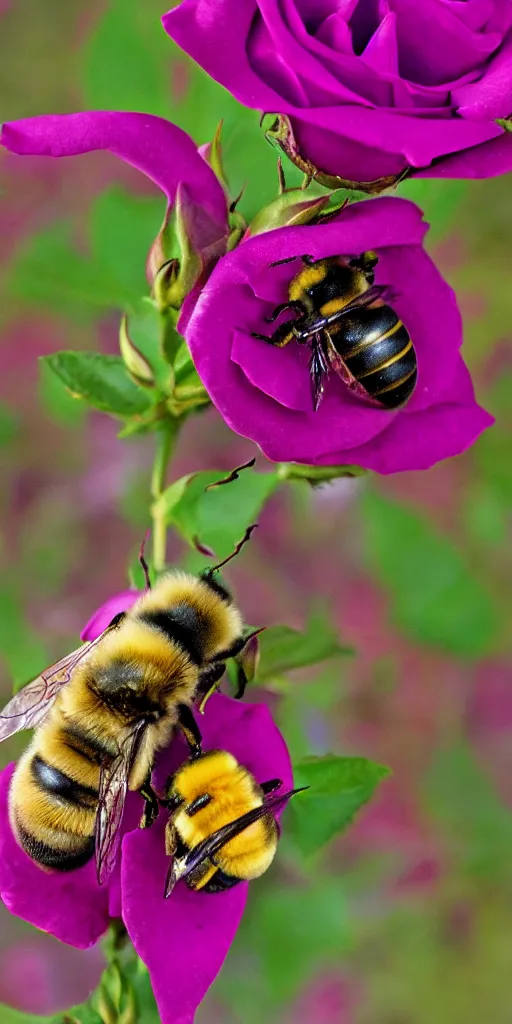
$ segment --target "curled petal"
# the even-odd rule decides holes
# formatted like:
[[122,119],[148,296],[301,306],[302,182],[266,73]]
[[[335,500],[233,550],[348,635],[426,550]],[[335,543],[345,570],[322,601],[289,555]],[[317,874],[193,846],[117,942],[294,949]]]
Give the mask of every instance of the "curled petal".
[[214,236],[202,239],[205,248],[226,232],[227,210],[224,192],[214,173],[201,156],[191,138],[175,125],[159,117],[140,113],[103,111],[93,111],[63,115],[46,115],[3,124],[0,142],[9,150],[20,155],[36,155],[58,157],[71,156],[98,150],[110,151],[138,169],[157,184],[166,195],[170,204],[174,203],[179,182],[186,183],[191,198],[207,215],[208,232]]

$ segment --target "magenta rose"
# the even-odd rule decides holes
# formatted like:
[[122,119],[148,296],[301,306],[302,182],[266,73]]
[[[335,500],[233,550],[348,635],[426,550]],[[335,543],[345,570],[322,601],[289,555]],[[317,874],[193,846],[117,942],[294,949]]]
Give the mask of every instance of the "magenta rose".
[[[247,239],[218,262],[189,317],[183,314],[179,325],[188,342],[198,372],[214,404],[232,429],[256,442],[271,461],[293,461],[315,465],[354,464],[382,473],[422,469],[466,449],[493,420],[475,401],[470,375],[461,357],[462,327],[455,296],[421,245],[426,229],[421,212],[413,203],[397,198],[381,198],[350,205],[327,224],[280,228]],[[375,281],[392,289],[392,305],[410,332],[417,355],[418,381],[409,403],[395,411],[378,408],[354,393],[338,376],[330,374],[319,410],[313,412],[308,368],[309,346],[291,342],[284,348],[273,348],[252,334],[269,334],[270,325],[264,319],[287,298],[289,281],[298,272],[299,262],[270,267],[272,262],[307,253],[318,259],[332,255],[353,256],[371,248],[378,254]]]
[[[97,884],[95,866],[92,861],[75,871],[46,873],[31,860],[15,841],[8,819],[8,791],[14,767],[11,763],[0,774],[0,898],[10,912],[72,946],[85,949],[100,940],[112,919],[121,917],[138,954],[147,967],[163,1024],[192,1024],[198,1006],[221,967],[239,925],[247,899],[248,883],[242,883],[221,894],[194,893],[181,881],[167,901],[163,898],[164,883],[169,864],[164,841],[165,816],[161,813],[152,827],[142,832],[138,827],[142,809],[141,797],[129,792],[123,819],[123,838],[118,863],[106,886]],[[227,749],[252,772],[258,781],[279,777],[287,791],[294,785],[287,747],[266,706],[243,703],[219,694],[212,696],[200,721],[204,749]],[[130,607],[141,596],[134,589],[112,597],[94,614],[82,632],[82,639],[92,641],[102,633],[115,614]],[[179,736],[158,757],[153,780],[157,788],[164,788],[166,780],[187,757],[187,748]]]
[[246,106],[289,117],[299,152],[323,172],[360,182],[396,176],[408,168],[421,169],[426,177],[488,177],[512,170],[512,139],[495,120],[512,115],[512,3],[508,0],[215,0],[185,0],[162,19],[167,33],[210,74]]

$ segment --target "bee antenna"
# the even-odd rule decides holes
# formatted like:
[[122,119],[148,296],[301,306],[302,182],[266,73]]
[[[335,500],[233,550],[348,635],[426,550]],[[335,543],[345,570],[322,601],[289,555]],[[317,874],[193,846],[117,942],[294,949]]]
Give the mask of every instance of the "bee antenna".
[[238,554],[243,547],[249,540],[253,531],[258,526],[257,522],[248,526],[242,538],[235,546],[231,554],[211,568],[209,571],[212,574],[217,572],[225,565],[238,555]]
[[149,574],[149,568],[144,556],[145,546],[151,532],[152,531],[148,529],[145,534],[140,547],[138,556],[138,560],[142,568],[144,575],[147,590],[151,590],[151,582]]

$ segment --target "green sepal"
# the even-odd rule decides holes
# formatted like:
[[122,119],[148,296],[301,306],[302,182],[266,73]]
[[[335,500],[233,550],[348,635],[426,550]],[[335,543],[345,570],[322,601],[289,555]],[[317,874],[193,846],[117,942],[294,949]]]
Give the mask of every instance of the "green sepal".
[[148,393],[137,386],[127,372],[123,359],[119,356],[92,352],[61,351],[51,355],[41,357],[42,362],[57,376],[72,396],[99,410],[124,418],[139,417],[150,408],[151,402]]
[[203,269],[203,261],[194,241],[194,226],[196,205],[190,197],[184,184],[180,183],[177,188],[174,207],[168,207],[162,227],[150,251],[147,267],[154,298],[159,309],[163,311],[169,308],[180,310],[186,296],[198,281]]
[[361,467],[354,465],[326,466],[311,466],[294,463],[282,463],[279,467],[278,472],[279,478],[284,481],[295,480],[301,480],[309,483],[312,487],[316,487],[342,477],[355,477],[364,476],[368,471]]
[[245,237],[251,237],[280,227],[304,225],[316,221],[329,202],[330,196],[326,194],[312,198],[307,198],[303,188],[293,188],[285,191],[276,196],[270,203],[259,212],[249,225]]
[[512,118],[498,118],[494,121],[507,132],[512,132]]
[[243,689],[256,678],[260,659],[260,642],[259,637],[264,628],[251,631],[245,644],[241,651],[234,658],[238,687]]
[[134,381],[138,386],[152,388],[155,386],[155,376],[151,365],[142,353],[132,341],[129,334],[127,316],[125,315],[121,318],[119,337],[119,344],[121,355],[127,370]]
[[207,144],[203,152],[204,158],[214,172],[217,178],[223,187],[226,193],[228,192],[228,184],[223,164],[221,137],[223,126],[223,120],[221,119],[218,124],[212,139],[211,143]]
[[[163,395],[171,394],[174,380],[172,366],[174,359],[171,352],[176,350],[181,340],[176,334],[174,326],[174,314],[172,310],[162,314],[158,309],[154,300],[146,296],[139,303],[137,309],[130,313],[127,320],[130,341],[150,367],[156,390]],[[171,337],[179,341],[173,346],[171,342]]]
[[354,189],[372,195],[382,192],[398,183],[408,172],[403,172],[397,175],[383,177],[369,181],[357,181],[350,179],[345,179],[330,173],[316,166],[304,155],[300,151],[295,137],[290,119],[286,115],[280,114],[275,115],[265,114],[261,123],[267,140],[278,145],[294,165],[304,173],[308,182],[313,180],[325,187],[331,189]]
[[170,261],[173,253],[173,232],[171,223],[173,210],[172,206],[168,203],[162,225],[149,251],[146,262],[146,277],[151,288],[154,287],[155,280],[162,267]]
[[309,787],[306,791],[297,795],[290,803],[288,823],[295,844],[304,856],[310,856],[347,828],[356,814],[371,798],[377,786],[391,772],[387,767],[362,757],[342,757],[330,754],[318,757],[306,757],[293,766],[294,787]]

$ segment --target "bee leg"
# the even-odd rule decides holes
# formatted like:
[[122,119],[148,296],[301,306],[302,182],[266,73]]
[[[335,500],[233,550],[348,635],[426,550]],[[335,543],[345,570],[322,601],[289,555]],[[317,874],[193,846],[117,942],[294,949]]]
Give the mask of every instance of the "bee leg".
[[268,267],[274,267],[292,262],[297,259],[301,259],[306,265],[310,265],[316,262],[315,258],[308,254],[303,255],[290,257],[270,263]]
[[122,621],[126,614],[124,611],[116,614],[113,618],[109,624],[108,629],[114,628]]
[[224,661],[219,661],[211,664],[200,674],[197,695],[201,698],[199,706],[200,713],[203,714],[207,702],[210,697],[218,688],[218,683],[224,674],[225,670],[225,665]]
[[257,339],[266,341],[269,344],[276,347],[283,347],[293,340],[295,335],[292,329],[292,324],[296,323],[296,321],[287,321],[281,325],[269,336],[255,332],[251,332],[251,336]]
[[139,791],[145,802],[145,806],[139,827],[144,829],[149,827],[153,824],[157,817],[159,812],[159,801],[157,796],[151,785],[151,774],[149,774]]
[[276,306],[271,315],[270,315],[265,318],[266,322],[273,323],[285,310],[291,310],[297,312],[299,315],[294,322],[299,322],[305,319],[307,312],[300,300],[292,300],[294,301],[289,301]]
[[145,536],[143,540],[139,551],[138,560],[142,569],[144,576],[146,587],[147,590],[151,590],[152,586],[149,574],[149,568],[144,555],[145,543],[150,531],[148,531]]
[[167,856],[171,857],[175,855],[177,849],[178,841],[177,832],[173,822],[172,817],[170,817],[165,826],[165,851]]
[[199,811],[210,803],[213,799],[211,795],[207,793],[203,793],[197,797],[190,803],[186,806],[186,813],[188,817],[192,817]]
[[195,757],[200,756],[202,752],[202,737],[198,726],[191,710],[187,705],[181,703],[178,707],[178,719],[180,728],[190,748],[190,756]]
[[265,795],[267,795],[273,792],[278,789],[282,786],[282,779],[274,779],[260,784],[260,788],[262,789]]

